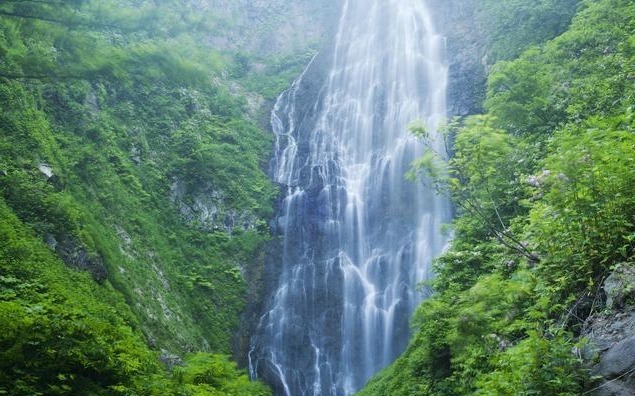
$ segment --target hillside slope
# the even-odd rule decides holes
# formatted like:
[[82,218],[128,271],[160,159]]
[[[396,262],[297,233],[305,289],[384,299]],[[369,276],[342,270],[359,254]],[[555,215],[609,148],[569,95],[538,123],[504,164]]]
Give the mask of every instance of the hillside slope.
[[[256,286],[263,267],[261,248],[270,237],[268,224],[277,192],[265,173],[272,138],[259,122],[267,100],[281,91],[298,72],[318,41],[318,35],[307,33],[290,49],[235,48],[209,45],[211,38],[230,34],[242,24],[227,25],[213,2],[134,2],[80,0],[68,3],[9,1],[0,5],[0,250],[0,394],[22,395],[47,394],[268,394],[263,385],[253,383],[229,361],[246,302],[248,290],[247,275]],[[272,15],[260,21],[260,28],[275,31],[282,23]]]

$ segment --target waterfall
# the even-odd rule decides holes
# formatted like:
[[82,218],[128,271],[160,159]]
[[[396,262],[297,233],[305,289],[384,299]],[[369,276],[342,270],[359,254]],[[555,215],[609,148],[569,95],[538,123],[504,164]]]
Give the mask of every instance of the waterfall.
[[439,229],[450,217],[450,204],[421,185],[406,181],[404,176],[413,160],[422,154],[424,146],[408,133],[408,124],[415,120],[422,120],[433,137],[446,114],[446,90],[448,69],[444,57],[445,41],[435,30],[424,0],[345,0],[325,78],[318,85],[308,77],[318,61],[314,59],[305,72],[278,100],[272,113],[272,127],[276,138],[275,153],[271,166],[272,178],[287,191],[275,224],[283,236],[279,282],[252,338],[249,360],[251,376],[262,378],[273,386],[277,395],[348,395],[360,389],[371,376],[394,360],[404,349],[409,339],[409,318],[423,297],[417,289],[417,284],[429,277],[431,260],[442,251],[447,239]]

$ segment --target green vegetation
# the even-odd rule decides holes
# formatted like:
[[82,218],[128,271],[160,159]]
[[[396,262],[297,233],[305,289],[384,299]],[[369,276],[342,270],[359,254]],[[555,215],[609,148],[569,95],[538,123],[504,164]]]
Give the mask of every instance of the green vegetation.
[[254,73],[244,76],[244,83],[247,88],[262,95],[265,99],[272,100],[276,99],[280,92],[287,88],[291,82],[298,76],[310,61],[316,51],[310,50],[302,54],[295,54],[284,56],[274,56],[254,61],[267,65],[259,75]]
[[[578,395],[593,386],[589,372],[572,350],[585,341],[579,337],[583,322],[598,306],[595,298],[602,282],[617,265],[635,262],[635,137],[633,66],[634,62],[635,3],[625,0],[583,1],[568,30],[551,41],[525,50],[517,59],[499,62],[492,68],[485,105],[487,113],[458,120],[448,125],[448,139],[453,142],[454,157],[445,165],[432,153],[417,162],[411,176],[424,175],[439,192],[451,197],[457,206],[453,243],[447,252],[436,262],[436,278],[429,284],[437,293],[419,307],[413,321],[414,338],[404,355],[370,382],[360,395]],[[426,132],[416,126],[414,131],[425,140]]]
[[[247,285],[243,273],[260,262],[258,253],[268,236],[267,219],[271,217],[275,190],[262,170],[271,144],[269,136],[248,116],[247,101],[237,93],[229,72],[237,68],[236,57],[199,44],[217,28],[213,17],[204,18],[197,6],[171,2],[70,1],[12,1],[0,3],[0,288],[0,394],[21,395],[91,394],[160,395],[269,395],[263,385],[252,382],[227,359],[245,304]],[[183,354],[197,352],[169,373],[160,362],[159,355]]]
[[107,283],[100,285],[93,281],[87,273],[68,269],[40,239],[32,229],[24,225],[4,202],[0,202],[0,263],[2,270],[0,277],[0,321],[2,328],[0,335],[0,394],[13,395],[167,395],[269,395],[268,390],[263,385],[252,382],[223,356],[199,353],[186,360],[183,366],[175,369],[173,374],[168,374],[160,363],[156,352],[151,352],[141,336],[140,324],[121,295]]
[[[42,1],[7,0],[0,4],[0,395],[268,395],[270,391],[238,370],[228,357],[249,289],[243,274],[262,264],[259,252],[268,237],[267,224],[276,192],[262,170],[271,139],[248,115],[258,111],[242,94],[254,92],[271,101],[313,55],[312,51],[258,58],[249,54],[216,50],[200,43],[229,25],[191,3],[105,0]],[[437,293],[419,308],[413,320],[414,337],[404,356],[374,379],[360,395],[578,395],[590,386],[589,374],[571,350],[580,343],[581,323],[596,308],[596,291],[613,268],[635,261],[635,115],[634,104],[635,6],[630,0],[583,0],[571,25],[566,29],[578,2],[541,0],[530,4],[519,1],[487,1],[480,16],[492,30],[492,58],[499,60],[490,71],[485,113],[448,123],[447,136],[455,155],[445,164],[431,153],[416,163],[411,176],[426,175],[435,189],[453,199],[457,207],[452,247],[436,262],[436,278],[429,284]],[[186,357],[169,370],[161,363],[174,354]]]
[[508,0],[502,1],[486,0],[478,3],[477,14],[491,39],[491,44],[488,54],[495,60],[511,59],[516,58],[529,46],[542,43],[562,33],[567,27],[573,14],[581,0],[535,0],[530,2],[521,0]]

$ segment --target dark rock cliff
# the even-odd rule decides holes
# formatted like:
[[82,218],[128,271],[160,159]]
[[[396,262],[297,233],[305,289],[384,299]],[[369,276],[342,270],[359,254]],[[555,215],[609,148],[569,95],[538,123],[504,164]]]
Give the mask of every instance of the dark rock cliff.
[[580,354],[590,368],[591,374],[599,380],[593,394],[600,396],[627,396],[635,394],[635,307],[633,303],[635,296],[635,265],[627,263],[619,266],[604,282],[602,291],[598,290],[598,300],[605,299],[605,304],[598,303],[597,311],[588,318],[581,336],[587,340]]
[[479,3],[471,0],[466,1],[458,0],[430,0],[429,5],[436,16],[437,29],[446,37],[448,63],[450,73],[448,91],[448,100],[449,116],[463,116],[477,113],[482,111],[482,105],[485,95],[485,84],[487,76],[487,55],[489,43],[486,30],[482,24],[483,19],[479,17]]

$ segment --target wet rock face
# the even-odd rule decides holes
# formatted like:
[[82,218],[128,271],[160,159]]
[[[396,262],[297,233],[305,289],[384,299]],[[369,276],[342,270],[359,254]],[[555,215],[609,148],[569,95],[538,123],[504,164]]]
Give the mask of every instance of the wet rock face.
[[488,65],[486,54],[489,46],[486,27],[480,26],[481,19],[477,17],[479,10],[479,5],[477,1],[469,0],[430,0],[429,5],[436,18],[440,32],[446,37],[446,46],[449,68],[448,105],[449,116],[463,116],[482,112],[482,103],[485,97],[485,85],[487,77]]
[[[282,261],[298,263],[306,260],[306,240],[315,240],[313,255],[321,257],[333,254],[325,251],[327,247],[325,241],[320,238],[320,206],[318,200],[321,185],[319,176],[312,179],[311,168],[292,181],[290,185],[280,185],[281,192],[299,185],[306,185],[306,199],[300,201],[294,210],[302,212],[302,216],[288,218],[285,214],[286,199],[279,202],[276,209],[278,215],[272,222],[272,231],[281,236],[270,243],[265,254],[265,275],[262,279],[261,300],[256,309],[250,314],[259,319],[253,321],[256,325],[264,319],[263,315],[271,305],[283,271]],[[337,285],[342,280],[330,277],[333,288],[313,290],[313,297],[317,307],[329,307],[329,313],[306,320],[307,315],[303,307],[303,299],[299,298],[296,303],[286,311],[294,325],[287,328],[280,328],[280,336],[286,346],[295,353],[287,355],[282,363],[287,367],[291,364],[299,372],[309,372],[316,358],[307,335],[310,327],[319,322],[325,327],[338,328],[342,308],[338,305],[329,305],[328,302],[338,298],[328,294],[341,289]],[[321,99],[315,100],[316,93],[322,90],[332,60],[328,51],[323,51],[315,58],[297,87],[295,104],[296,116],[292,121],[297,125],[298,163],[306,162],[310,154],[309,135],[317,122],[318,110],[322,105]],[[254,368],[260,378],[273,388],[276,395],[289,394],[285,389],[286,385],[280,381],[278,368],[269,362],[261,361]],[[327,263],[321,261],[315,264],[313,273],[300,275],[298,281],[310,286],[317,279],[325,279]],[[330,343],[325,344],[321,353],[335,354],[343,348],[337,337],[333,337]],[[258,339],[265,337],[267,330],[254,325],[249,331],[249,335]],[[290,118],[281,115],[280,120],[286,130],[289,126]],[[248,358],[258,360],[259,345],[254,353],[250,351]],[[306,387],[312,382],[308,378],[297,378]],[[291,91],[284,93],[284,101],[291,101]],[[270,172],[275,173],[276,163],[273,157]],[[286,232],[291,237],[284,241],[282,235]]]

